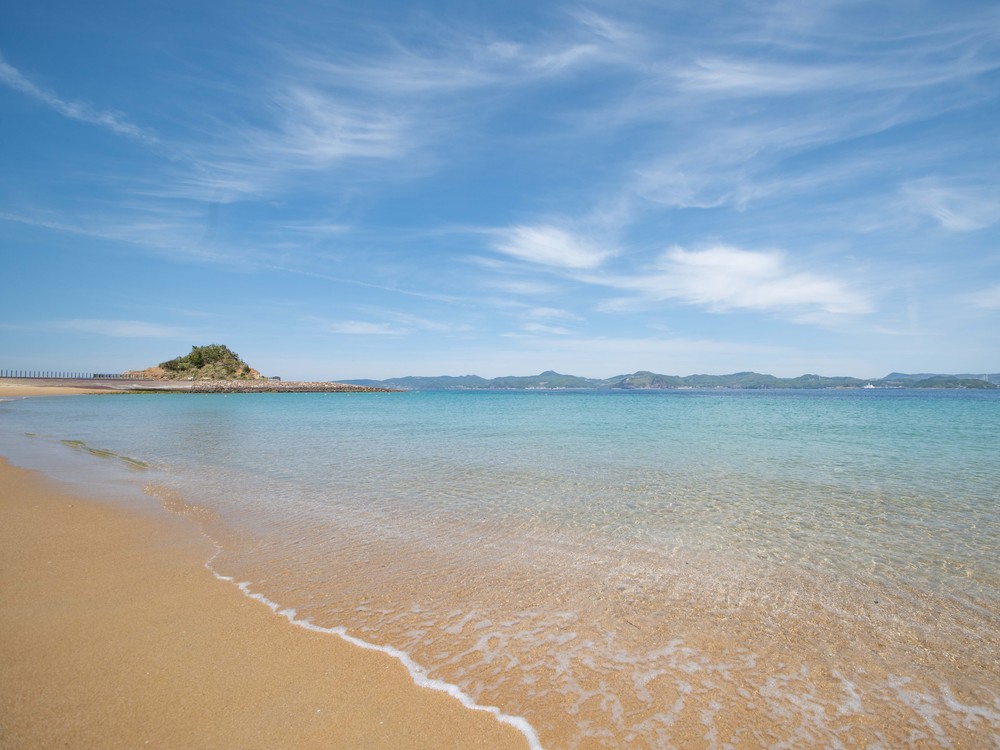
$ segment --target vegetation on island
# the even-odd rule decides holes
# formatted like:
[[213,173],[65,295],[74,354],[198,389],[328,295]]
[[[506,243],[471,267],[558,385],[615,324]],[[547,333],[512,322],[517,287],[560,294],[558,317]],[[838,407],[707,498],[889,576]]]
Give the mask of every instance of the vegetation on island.
[[126,373],[126,376],[163,380],[260,380],[265,379],[259,372],[248,365],[234,352],[220,343],[203,346],[193,346],[190,353],[161,363],[157,366],[145,370]]

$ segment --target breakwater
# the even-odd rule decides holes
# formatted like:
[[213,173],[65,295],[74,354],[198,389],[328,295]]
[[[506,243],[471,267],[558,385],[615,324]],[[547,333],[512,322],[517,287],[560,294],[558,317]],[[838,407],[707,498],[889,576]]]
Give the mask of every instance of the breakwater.
[[86,375],[75,377],[68,374],[39,375],[0,375],[0,379],[9,383],[37,386],[61,386],[124,392],[179,393],[312,393],[335,392],[397,392],[392,389],[324,381],[232,380],[158,380]]

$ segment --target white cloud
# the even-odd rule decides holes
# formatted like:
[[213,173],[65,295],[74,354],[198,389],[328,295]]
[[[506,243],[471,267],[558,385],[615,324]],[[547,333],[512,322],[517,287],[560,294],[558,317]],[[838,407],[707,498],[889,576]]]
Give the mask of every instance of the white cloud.
[[910,52],[869,57],[862,63],[851,61],[800,63],[792,61],[772,60],[764,62],[751,58],[702,58],[674,73],[683,89],[722,96],[767,96],[847,92],[853,94],[929,87],[993,71],[996,66],[991,62],[980,62],[964,55],[942,59],[934,47],[918,48]]
[[406,127],[404,119],[387,110],[346,102],[318,90],[302,86],[296,86],[274,101],[283,110],[278,133],[271,136],[262,134],[260,144],[267,153],[301,160],[298,166],[305,167],[311,162],[321,165],[347,158],[388,158],[398,156],[403,150]]
[[163,338],[170,339],[191,338],[192,332],[188,329],[141,321],[127,320],[74,319],[59,321],[55,321],[49,324],[52,328],[77,332],[124,338]]
[[[206,233],[203,214],[185,210],[165,210],[163,205],[133,206],[113,217],[101,215],[96,210],[86,218],[88,225],[84,226],[38,217],[0,212],[0,221],[8,221],[59,232],[131,244],[170,258],[225,264],[235,263],[244,268],[251,262],[250,252],[244,248],[237,249],[221,247],[216,243],[204,241]],[[119,209],[126,207],[119,203]]]
[[121,113],[101,110],[83,102],[65,100],[35,84],[14,67],[0,58],[0,82],[42,103],[65,117],[106,128],[114,133],[150,143],[156,142],[157,138],[151,132],[128,121]]
[[404,114],[371,104],[343,99],[319,89],[300,85],[273,95],[270,101],[273,120],[263,125],[251,127],[235,124],[224,130],[224,139],[206,149],[198,146],[194,158],[201,168],[187,178],[188,187],[181,187],[180,194],[191,192],[222,200],[243,195],[266,194],[282,187],[291,174],[323,171],[355,161],[375,162],[396,160],[408,152],[416,140],[415,130]]
[[531,60],[531,67],[539,72],[547,74],[556,74],[601,57],[601,46],[593,44],[578,44],[553,52],[540,55]]
[[374,336],[397,336],[407,333],[405,329],[393,326],[389,324],[349,320],[336,323],[331,323],[327,326],[329,331],[340,334],[349,335]]
[[997,283],[970,296],[970,300],[973,305],[980,308],[991,310],[1000,310],[1000,283]]
[[481,149],[488,116],[512,104],[525,90],[583,68],[625,56],[621,40],[614,35],[612,25],[587,16],[551,35],[527,42],[490,38],[481,31],[437,26],[417,45],[404,42],[405,33],[387,34],[380,28],[381,48],[359,55],[326,44],[301,46],[301,40],[271,47],[267,68],[260,68],[251,98],[230,102],[229,111],[242,114],[238,118],[226,112],[204,127],[209,136],[182,149],[189,164],[160,194],[227,201],[276,192],[296,175],[342,168],[349,161],[363,161],[365,170],[355,172],[357,179],[368,181],[377,162],[391,164],[396,174],[417,172],[448,158],[457,142],[469,143],[471,149]]
[[572,332],[563,327],[531,322],[523,324],[521,328],[528,333],[539,334],[564,335],[568,335]]
[[972,185],[951,185],[935,179],[921,179],[906,184],[903,189],[903,201],[910,209],[934,219],[946,230],[960,232],[972,231],[984,228],[1000,222],[1000,191],[993,184],[976,186]]
[[531,317],[541,319],[552,319],[550,318],[569,320],[577,320],[581,317],[571,312],[563,309],[547,307],[537,307],[532,309],[529,313]]
[[[843,181],[856,181],[867,173],[850,170],[843,162],[824,164],[824,169],[801,172],[781,168],[787,160],[842,141],[885,131],[912,117],[891,98],[873,100],[862,107],[835,107],[830,103],[811,106],[799,100],[787,107],[763,106],[759,104],[733,105],[740,114],[718,119],[711,113],[715,103],[669,98],[660,106],[691,107],[691,111],[677,116],[672,143],[666,144],[634,167],[630,191],[647,200],[674,208],[712,208],[728,205],[743,210],[752,203],[775,194],[795,194]],[[870,169],[884,166],[877,158],[865,155],[845,158],[853,168]]]
[[466,323],[457,322],[450,320],[444,322],[433,320],[407,313],[386,311],[382,314],[400,326],[399,333],[416,330],[442,334],[447,333],[462,333],[474,330],[472,326]]
[[772,63],[765,64],[751,61],[715,59],[700,59],[689,67],[682,68],[675,73],[680,82],[681,88],[724,95],[758,96],[772,94],[789,94],[815,90],[841,78],[833,71],[826,71],[816,68],[803,68]]
[[562,229],[550,225],[522,226],[512,227],[501,232],[501,238],[493,245],[496,250],[509,256],[541,265],[567,269],[590,269],[600,265],[608,258],[615,254],[613,250],[595,246]]
[[[925,22],[863,25],[843,21],[864,10],[839,8],[830,17],[824,12],[803,25],[798,21],[813,10],[783,14],[772,27],[762,22],[757,11],[733,15],[739,31],[697,38],[697,45],[679,37],[657,47],[661,51],[635,56],[634,63],[648,74],[635,80],[631,94],[583,116],[593,129],[643,125],[663,135],[646,138],[631,163],[635,178],[630,190],[650,201],[677,208],[733,206],[740,209],[775,193],[794,195],[801,191],[803,175],[815,186],[827,184],[843,154],[833,163],[824,147],[850,143],[849,153],[880,153],[889,139],[866,144],[862,139],[991,101],[994,88],[983,78],[1000,68],[988,29],[995,26],[995,17],[946,18],[930,32]],[[940,137],[928,148],[912,148],[898,161],[887,162],[886,169],[913,169],[916,164],[942,162]],[[864,176],[842,172],[836,177],[862,183]],[[814,154],[820,161],[818,170],[810,161]]]
[[569,73],[577,69],[612,60],[624,60],[628,53],[635,50],[628,45],[636,40],[634,35],[597,14],[581,12],[573,14],[575,23],[562,26],[559,33],[531,41],[492,37],[487,32],[438,26],[433,33],[422,38],[419,46],[407,46],[398,36],[389,40],[379,53],[366,57],[330,53],[329,49],[294,51],[288,56],[295,67],[309,75],[316,74],[322,79],[336,81],[341,88],[376,93],[379,98],[392,97],[400,102],[433,95],[439,101],[451,94],[466,95],[477,90],[501,90],[520,87]]
[[280,226],[279,229],[305,235],[321,237],[340,235],[351,231],[351,226],[334,222],[314,221],[299,221],[297,222],[288,222]]
[[[868,313],[873,307],[865,295],[853,290],[841,280],[791,268],[784,253],[777,251],[751,251],[725,245],[718,245],[699,250],[687,250],[678,246],[668,250],[648,275],[592,277],[591,282],[634,292],[643,300],[673,300],[719,312],[742,310],[790,313],[797,318],[822,313],[837,315]],[[605,305],[604,309],[625,308],[630,300],[617,300]]]
[[550,283],[535,280],[523,279],[513,279],[491,278],[481,282],[486,286],[514,295],[533,296],[546,296],[554,294],[558,291],[558,287]]

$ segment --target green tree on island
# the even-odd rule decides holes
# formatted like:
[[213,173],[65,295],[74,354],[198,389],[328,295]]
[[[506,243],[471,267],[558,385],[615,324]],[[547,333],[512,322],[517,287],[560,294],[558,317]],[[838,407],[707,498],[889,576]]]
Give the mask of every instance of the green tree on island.
[[262,378],[261,374],[241,360],[237,354],[224,345],[217,344],[202,346],[193,346],[189,354],[163,362],[158,366],[163,372],[162,378],[170,379],[187,379],[254,380]]

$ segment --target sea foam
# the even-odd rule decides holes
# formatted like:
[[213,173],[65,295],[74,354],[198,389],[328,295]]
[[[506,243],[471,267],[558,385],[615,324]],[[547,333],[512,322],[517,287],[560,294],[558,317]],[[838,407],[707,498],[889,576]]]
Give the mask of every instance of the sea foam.
[[535,728],[524,718],[504,713],[497,707],[478,704],[474,699],[455,685],[439,679],[429,677],[425,668],[418,664],[405,651],[389,646],[374,644],[349,634],[344,626],[325,627],[315,624],[308,619],[299,619],[294,608],[286,608],[262,594],[252,591],[250,582],[236,582],[233,577],[224,575],[215,570],[210,561],[205,565],[218,580],[235,584],[245,596],[266,606],[275,614],[284,618],[293,625],[309,631],[335,636],[356,647],[386,654],[402,663],[417,686],[446,693],[457,700],[468,709],[490,713],[499,721],[515,728],[524,736],[532,750],[544,750]]

